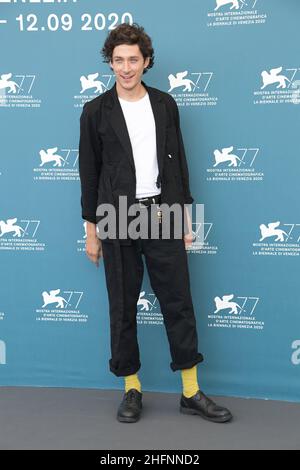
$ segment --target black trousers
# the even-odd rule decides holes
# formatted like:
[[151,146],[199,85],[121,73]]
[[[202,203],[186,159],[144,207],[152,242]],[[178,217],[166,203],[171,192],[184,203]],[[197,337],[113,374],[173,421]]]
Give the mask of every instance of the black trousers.
[[[137,334],[137,304],[139,297],[143,278],[144,266],[142,256],[144,256],[152,289],[160,304],[169,343],[170,352],[172,360],[170,366],[173,371],[192,367],[203,360],[202,354],[198,352],[198,340],[195,317],[191,295],[187,255],[183,239],[146,239],[140,238],[132,241],[132,245],[121,245],[121,255],[123,270],[124,315],[120,326],[118,319],[118,298],[119,294],[115,280],[116,269],[113,244],[102,241],[102,249],[109,303],[111,339],[111,358],[109,362],[110,371],[117,376],[126,376],[136,373],[141,367]],[[118,335],[115,333],[118,327]]]

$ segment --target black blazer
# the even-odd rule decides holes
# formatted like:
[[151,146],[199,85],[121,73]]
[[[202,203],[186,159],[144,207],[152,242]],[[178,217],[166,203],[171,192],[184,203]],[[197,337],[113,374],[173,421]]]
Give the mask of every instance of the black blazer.
[[[84,105],[80,119],[79,166],[79,170],[81,185],[81,196],[82,218],[95,224],[101,219],[96,214],[97,206],[102,203],[111,203],[118,210],[118,197],[126,194],[128,207],[135,202],[136,188],[136,178],[134,161],[130,139],[122,109],[118,99],[115,82],[112,88]],[[188,168],[180,126],[179,111],[175,100],[170,94],[149,86],[142,82],[148,92],[155,120],[156,132],[157,154],[159,173],[156,183],[157,187],[161,189],[161,203],[174,204],[172,203],[188,204],[194,201],[190,193]]]

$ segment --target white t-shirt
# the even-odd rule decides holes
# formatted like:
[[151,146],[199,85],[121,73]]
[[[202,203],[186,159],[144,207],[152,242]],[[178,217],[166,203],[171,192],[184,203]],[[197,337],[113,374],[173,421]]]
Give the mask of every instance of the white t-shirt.
[[136,101],[129,101],[118,97],[125,119],[132,147],[136,173],[136,198],[141,198],[155,195],[161,193],[161,189],[156,187],[156,182],[159,171],[157,161],[156,134],[155,121],[148,92],[142,98]]

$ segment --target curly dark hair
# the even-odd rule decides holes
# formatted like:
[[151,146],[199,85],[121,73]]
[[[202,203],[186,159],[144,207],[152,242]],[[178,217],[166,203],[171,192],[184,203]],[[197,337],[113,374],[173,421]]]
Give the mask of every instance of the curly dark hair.
[[138,44],[140,50],[145,60],[148,56],[150,58],[149,65],[144,69],[143,74],[148,70],[153,67],[154,61],[154,50],[152,46],[152,41],[150,37],[145,33],[144,28],[136,23],[130,24],[126,23],[122,23],[110,32],[106,39],[103,47],[101,50],[101,54],[104,58],[103,62],[109,63],[112,58],[114,48],[119,45],[124,44],[133,45]]

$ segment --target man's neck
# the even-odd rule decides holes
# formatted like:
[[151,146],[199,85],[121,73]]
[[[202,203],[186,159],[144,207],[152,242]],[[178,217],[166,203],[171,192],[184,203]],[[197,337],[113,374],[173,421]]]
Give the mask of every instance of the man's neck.
[[145,95],[147,91],[140,81],[133,89],[129,90],[127,90],[120,86],[118,82],[116,82],[116,89],[118,96],[122,99],[129,101],[137,101],[145,96]]

